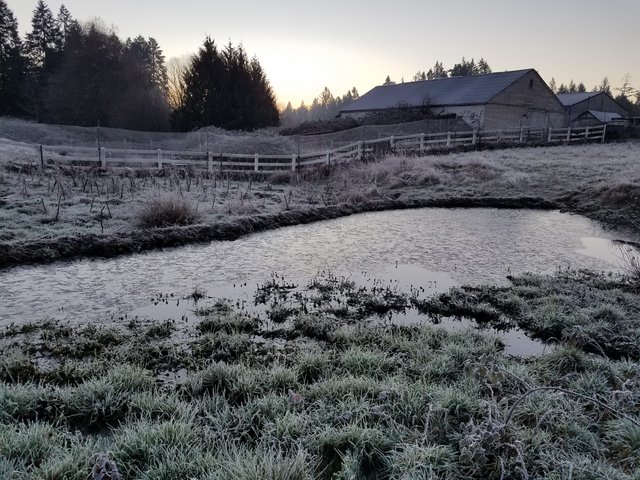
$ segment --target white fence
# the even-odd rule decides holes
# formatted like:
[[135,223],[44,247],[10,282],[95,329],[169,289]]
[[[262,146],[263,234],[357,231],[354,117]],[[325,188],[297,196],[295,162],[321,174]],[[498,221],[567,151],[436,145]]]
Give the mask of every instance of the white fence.
[[66,165],[107,168],[130,167],[152,169],[175,168],[205,169],[209,171],[242,172],[258,172],[295,171],[314,165],[331,165],[353,161],[380,158],[391,153],[405,155],[422,155],[434,150],[452,149],[462,146],[478,146],[494,144],[548,144],[605,141],[606,126],[556,129],[548,128],[524,128],[509,130],[454,132],[408,135],[361,141],[323,152],[290,155],[236,154],[193,151],[137,150],[36,145],[0,140],[0,160],[19,164]]

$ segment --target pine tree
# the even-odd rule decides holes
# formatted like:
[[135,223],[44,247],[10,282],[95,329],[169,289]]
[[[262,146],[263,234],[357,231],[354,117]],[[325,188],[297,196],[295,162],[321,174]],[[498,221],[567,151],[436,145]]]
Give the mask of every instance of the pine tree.
[[598,88],[599,91],[609,94],[611,94],[611,86],[608,77],[605,76],[602,81]]
[[148,62],[148,67],[151,77],[152,82],[164,92],[168,91],[168,73],[164,54],[158,43],[153,37],[149,37],[148,44],[149,53]]
[[423,81],[427,79],[426,73],[427,72],[418,70],[418,71],[413,77],[413,81]]
[[62,4],[58,12],[56,20],[59,29],[63,44],[63,48],[66,43],[69,35],[72,28],[78,28],[79,26],[78,22],[72,17],[68,9]]
[[49,8],[44,2],[44,0],[39,0],[33,15],[31,23],[33,29],[26,35],[25,49],[30,66],[30,68],[49,72],[52,71],[59,58],[63,43],[63,36],[58,24]]
[[128,38],[125,43],[126,51],[128,57],[142,73],[149,84],[159,88],[162,92],[166,93],[168,89],[168,73],[163,52],[156,40],[151,37],[147,40],[140,35],[133,39]]
[[244,129],[249,130],[278,124],[279,118],[274,95],[265,74],[256,57],[249,61],[242,45],[236,48],[230,43],[220,52],[212,39],[207,37],[186,71],[184,77],[185,88],[181,104],[173,111],[172,124],[174,129],[187,130],[213,125],[229,129]]
[[436,62],[434,66],[434,67],[427,72],[427,78],[428,80],[432,80],[441,78],[445,78],[449,77],[447,72],[444,68],[441,62],[437,61]]
[[221,57],[213,40],[208,36],[193,59],[184,76],[185,90],[181,105],[173,111],[172,124],[174,129],[188,131],[210,125],[219,125],[221,82],[224,69]]
[[[460,63],[455,64],[449,72],[450,76],[454,77],[457,76],[469,76],[476,75],[481,73],[473,58],[469,61],[466,60],[463,56]],[[490,72],[490,67],[483,61],[487,65],[483,68],[489,69]]]
[[477,73],[475,74],[487,74],[492,73],[492,69],[484,58],[482,58],[478,61],[477,68]]
[[24,74],[24,60],[21,54],[21,43],[18,31],[18,23],[13,13],[8,7],[4,0],[0,0],[0,115],[17,115],[21,113],[21,91]]
[[27,60],[27,74],[26,89],[29,100],[29,111],[40,122],[43,111],[43,96],[48,78],[58,64],[61,56],[63,45],[63,37],[59,27],[51,11],[43,0],[39,0],[31,20],[32,30],[27,34],[24,46],[25,55]]
[[556,81],[554,77],[553,76],[549,84],[549,87],[553,93],[557,93],[557,85]]

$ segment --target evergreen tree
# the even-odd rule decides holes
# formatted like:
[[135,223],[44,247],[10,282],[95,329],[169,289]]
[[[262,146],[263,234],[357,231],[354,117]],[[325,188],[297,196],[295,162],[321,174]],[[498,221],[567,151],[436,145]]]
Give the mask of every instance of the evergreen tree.
[[51,77],[46,90],[46,105],[48,119],[53,122],[86,126],[93,126],[99,122],[104,126],[115,126],[110,115],[122,89],[121,74],[122,44],[114,33],[106,31],[98,24],[93,23],[83,28],[75,28],[70,31],[60,66]]
[[220,99],[222,74],[224,69],[221,59],[214,41],[208,36],[192,60],[184,76],[184,92],[181,105],[176,108],[172,115],[172,125],[174,129],[187,131],[206,126],[219,124]]
[[602,81],[600,85],[598,87],[598,91],[605,92],[603,93],[611,94],[611,86],[608,77],[605,76]]
[[56,19],[58,27],[59,28],[63,44],[63,48],[66,43],[67,39],[72,28],[77,28],[79,27],[78,23],[71,15],[63,3],[60,8]]
[[492,69],[484,58],[482,58],[478,61],[477,68],[477,73],[475,74],[487,74],[492,73]]
[[423,81],[427,79],[427,76],[425,71],[422,71],[418,70],[418,71],[413,77],[413,81]]
[[149,37],[148,44],[149,51],[148,64],[148,69],[151,74],[152,83],[159,87],[162,91],[166,92],[168,88],[168,73],[164,54],[158,43],[153,37]]
[[173,112],[172,124],[175,129],[186,131],[206,126],[213,125],[228,129],[245,129],[249,130],[278,124],[279,116],[275,102],[275,97],[264,72],[256,57],[249,60],[242,46],[236,48],[230,43],[220,52],[212,39],[207,37],[197,53],[193,58],[184,76],[184,91],[182,102]]
[[21,92],[24,74],[24,60],[21,54],[21,43],[18,31],[18,23],[13,13],[8,7],[4,0],[0,0],[0,115],[17,115],[21,113]]
[[478,68],[475,63],[473,58],[469,61],[466,60],[463,56],[460,63],[455,64],[449,72],[451,77],[464,76],[470,76],[478,74]]
[[549,87],[553,93],[557,93],[557,85],[556,81],[554,77],[553,76],[549,84]]
[[41,120],[44,89],[48,78],[58,64],[61,56],[63,44],[63,37],[57,22],[48,6],[42,0],[38,0],[31,22],[32,30],[27,34],[24,49],[27,62],[27,74],[26,89],[29,102],[29,110],[36,120]]
[[441,62],[437,61],[436,62],[434,66],[434,67],[427,72],[427,79],[430,80],[442,78],[446,78],[448,77],[448,73],[447,72],[444,68]]
[[159,45],[155,39],[151,37],[147,40],[140,35],[132,40],[129,38],[125,41],[126,54],[130,61],[134,63],[141,73],[143,73],[149,85],[154,85],[162,91],[166,93],[168,89],[168,73],[164,55]]
[[586,87],[584,83],[582,82],[580,82],[577,86],[577,92],[582,93],[586,92]]

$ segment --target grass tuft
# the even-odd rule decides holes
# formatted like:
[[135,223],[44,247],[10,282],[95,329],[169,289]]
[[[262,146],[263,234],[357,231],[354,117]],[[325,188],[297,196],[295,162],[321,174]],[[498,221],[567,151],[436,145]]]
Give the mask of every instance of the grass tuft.
[[196,209],[182,196],[176,193],[161,193],[149,198],[135,214],[135,223],[138,228],[158,228],[172,226],[183,226],[195,224],[199,221],[199,215]]

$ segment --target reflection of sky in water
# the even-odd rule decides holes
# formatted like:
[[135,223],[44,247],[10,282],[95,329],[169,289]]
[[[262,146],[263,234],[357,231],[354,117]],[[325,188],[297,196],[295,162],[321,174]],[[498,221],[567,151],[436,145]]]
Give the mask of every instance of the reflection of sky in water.
[[187,296],[196,286],[210,293],[219,288],[232,289],[232,285],[247,282],[254,285],[269,279],[272,272],[277,271],[289,278],[305,279],[322,270],[331,270],[342,275],[366,273],[371,276],[392,274],[394,265],[406,266],[399,281],[415,285],[425,284],[433,278],[429,272],[447,272],[440,279],[440,285],[459,283],[506,283],[506,275],[528,271],[546,273],[560,267],[616,269],[620,262],[612,262],[613,246],[601,238],[611,238],[611,234],[585,218],[557,212],[516,210],[474,209],[419,209],[371,213],[255,234],[230,242],[215,242],[103,260],[99,259],[56,263],[51,265],[18,267],[0,272],[1,324],[41,319],[46,316],[77,321],[93,321],[118,315],[151,304],[151,298],[160,293],[173,293],[177,296]]

